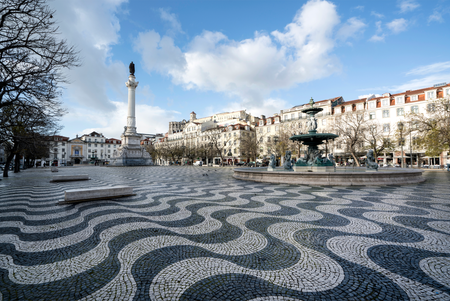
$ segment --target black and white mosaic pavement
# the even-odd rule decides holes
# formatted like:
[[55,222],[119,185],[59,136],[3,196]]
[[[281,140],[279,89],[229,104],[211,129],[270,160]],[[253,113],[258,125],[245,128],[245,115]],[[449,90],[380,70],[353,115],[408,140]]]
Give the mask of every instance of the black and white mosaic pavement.
[[[196,167],[75,167],[60,169],[59,174],[89,174],[92,180],[80,182],[48,183],[52,175],[48,169],[28,170],[0,182],[0,300],[250,300],[254,301],[327,300],[450,300],[450,173],[430,172],[424,174],[428,181],[419,185],[376,187],[320,187],[265,184],[232,179],[232,169]],[[125,198],[58,206],[57,202],[64,198],[64,189],[111,186],[132,185],[137,195]]]

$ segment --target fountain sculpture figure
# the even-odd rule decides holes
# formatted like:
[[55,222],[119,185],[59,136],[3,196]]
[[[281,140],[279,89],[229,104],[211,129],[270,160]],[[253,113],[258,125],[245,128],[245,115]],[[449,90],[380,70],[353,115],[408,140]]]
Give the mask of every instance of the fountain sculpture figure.
[[285,160],[283,166],[284,166],[284,170],[289,171],[293,171],[291,156],[291,151],[287,150],[285,153]]
[[374,153],[373,149],[369,149],[366,156],[366,164],[367,170],[373,170],[378,171],[378,166],[379,168],[378,162],[377,164],[374,157]]

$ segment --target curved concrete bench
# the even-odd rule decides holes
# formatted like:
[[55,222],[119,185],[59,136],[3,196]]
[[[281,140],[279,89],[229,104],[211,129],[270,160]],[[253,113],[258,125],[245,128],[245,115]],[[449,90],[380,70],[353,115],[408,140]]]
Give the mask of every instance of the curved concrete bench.
[[49,182],[58,182],[75,181],[90,180],[89,176],[86,174],[82,174],[78,175],[63,175],[53,176],[53,179]]
[[399,169],[390,171],[385,170],[376,172],[344,172],[340,171],[334,172],[291,172],[280,170],[271,172],[264,168],[239,168],[234,170],[234,178],[242,180],[246,180],[259,182],[291,184],[299,184],[315,186],[355,186],[400,185],[420,183],[426,181],[422,174],[422,170]]
[[133,187],[123,186],[117,186],[113,187],[104,187],[96,188],[78,189],[74,189],[65,191],[65,197],[64,201],[59,202],[58,204],[65,204],[81,202],[86,201],[100,200],[107,199],[116,198],[128,196],[132,196],[137,195],[133,191]]

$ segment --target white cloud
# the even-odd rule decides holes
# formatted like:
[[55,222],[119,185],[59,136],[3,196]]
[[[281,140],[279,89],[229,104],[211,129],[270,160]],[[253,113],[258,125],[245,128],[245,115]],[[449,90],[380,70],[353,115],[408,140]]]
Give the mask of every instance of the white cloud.
[[430,15],[428,19],[428,23],[432,22],[436,22],[443,23],[444,21],[443,16],[442,18],[442,13],[436,10],[435,10],[432,15]]
[[400,12],[403,13],[409,12],[414,10],[420,6],[415,0],[400,0],[398,3],[398,7],[400,8]]
[[[302,6],[295,16],[293,22],[287,25],[284,31],[273,31],[271,35],[255,32],[255,37],[239,41],[230,40],[223,33],[206,31],[195,37],[183,53],[176,45],[173,39],[166,36],[162,37],[153,30],[139,34],[134,44],[134,49],[141,54],[145,67],[148,72],[156,71],[171,76],[174,83],[181,85],[187,89],[209,90],[219,92],[238,97],[242,102],[240,107],[259,107],[273,90],[293,87],[297,84],[328,76],[340,70],[340,65],[338,61],[331,53],[335,45],[335,38],[333,34],[340,21],[334,5],[327,1],[312,0]],[[362,22],[355,18],[349,23],[346,35],[350,37],[352,32],[358,32],[362,27]]]
[[293,105],[288,104],[285,100],[278,98],[269,98],[265,99],[258,104],[249,104],[244,108],[243,108],[241,103],[235,102],[229,104],[222,109],[226,112],[236,111],[244,109],[248,111],[254,116],[258,116],[263,115],[272,116],[272,114],[280,112],[280,108],[288,108]]
[[371,14],[372,15],[378,18],[382,18],[385,16],[382,14],[378,13],[374,11],[372,11]]
[[387,27],[395,34],[397,34],[407,29],[408,23],[404,18],[399,18],[401,19],[396,19],[387,24]]
[[174,45],[174,41],[171,37],[165,36],[161,38],[159,34],[152,30],[143,33],[139,33],[138,37],[135,41],[134,46],[134,50],[142,54],[142,59],[145,67],[148,71],[155,70],[162,73],[168,70],[182,70],[186,63],[184,56],[180,49]]
[[170,24],[171,28],[168,33],[169,34],[184,33],[182,30],[180,22],[179,22],[177,17],[175,14],[171,13],[166,9],[161,8],[159,11],[160,11],[160,15],[162,20],[166,21]]
[[378,34],[382,32],[382,23],[381,21],[377,21],[376,24],[377,29],[376,32]]
[[406,73],[406,75],[423,75],[428,74],[441,72],[445,70],[450,69],[450,61],[445,61],[447,62],[441,62],[423,66],[418,67],[411,70]]
[[355,9],[357,10],[364,11],[364,6],[358,5],[360,6],[356,6]]
[[361,20],[355,17],[351,17],[353,18],[348,19],[346,23],[339,29],[337,33],[337,37],[342,40],[346,40],[357,35],[362,33],[367,25]]
[[443,73],[439,74],[436,74],[420,78],[414,79],[402,84],[397,85],[377,87],[371,88],[359,89],[359,91],[382,91],[399,92],[403,92],[409,90],[422,89],[420,88],[430,87],[436,84],[444,82],[449,82],[450,77],[450,73]]
[[450,73],[446,73],[448,74],[437,74],[428,76],[421,78],[411,80],[403,84],[391,87],[390,91],[402,92],[402,91],[418,89],[428,87],[430,87],[436,84],[449,81],[450,77]]
[[113,110],[114,106],[108,101],[107,92],[108,86],[120,94],[118,86],[123,85],[124,80],[122,75],[127,74],[126,67],[122,62],[111,60],[110,47],[118,42],[120,26],[118,20],[115,15],[120,6],[125,0],[112,1],[67,0],[63,1],[50,1],[50,6],[56,10],[55,17],[58,23],[62,37],[79,50],[82,61],[82,66],[68,71],[67,74],[70,84],[64,95],[73,103],[88,106],[92,109],[103,110]]
[[[98,127],[80,128],[78,134],[84,134],[96,131],[109,138],[115,138],[120,139],[120,136],[123,131],[127,116],[127,103],[121,102],[116,102],[112,101],[111,103],[114,107],[114,110],[107,112],[100,112],[87,109],[76,109],[70,112],[64,119],[69,123],[75,120],[80,124],[89,124],[91,120],[96,120],[96,123],[100,125]],[[140,133],[163,133],[167,132],[167,124],[171,121],[179,119],[180,113],[176,111],[167,111],[157,106],[152,106],[145,104],[136,104],[136,121],[137,131]],[[72,133],[73,136],[78,133]],[[158,119],[158,123],[154,121]]]
[[[126,100],[128,96],[121,91],[124,86],[128,69],[124,63],[112,59],[111,47],[120,41],[120,25],[116,15],[120,13],[121,5],[127,0],[100,0],[96,1],[82,0],[49,1],[49,3],[56,12],[54,16],[60,27],[61,36],[78,49],[82,60],[82,66],[68,71],[67,73],[70,83],[64,93],[65,106],[68,112],[62,119],[62,125],[65,125],[64,134],[72,137],[76,134],[87,133],[93,130],[101,132],[106,136],[119,138],[126,123],[127,105]],[[147,84],[137,89],[137,99],[136,110],[138,131],[147,133],[166,132],[167,122],[174,119],[178,112],[172,111],[165,111],[158,107],[153,106],[154,95]],[[112,89],[125,102],[117,102],[111,101],[107,94],[108,89]],[[155,120],[161,121],[156,124]],[[143,103],[147,101],[150,105]]]
[[432,14],[428,17],[428,24],[430,24],[432,22],[444,23],[450,13],[450,6],[447,5],[447,6],[440,4],[435,7]]
[[372,36],[369,40],[369,41],[374,42],[384,42],[385,38],[385,35],[384,34],[380,35],[378,35],[376,34]]

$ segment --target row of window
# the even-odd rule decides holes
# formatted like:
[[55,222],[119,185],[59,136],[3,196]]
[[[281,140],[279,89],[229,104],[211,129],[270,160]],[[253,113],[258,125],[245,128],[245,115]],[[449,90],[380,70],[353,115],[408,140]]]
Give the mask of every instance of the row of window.
[[[93,145],[90,143],[88,143],[88,147],[91,147]],[[98,145],[96,144],[94,144],[94,147],[98,147]],[[108,148],[111,148],[111,145],[108,145]],[[116,148],[116,146],[114,143],[113,147]],[[100,145],[101,148],[103,145]]]
[[[405,99],[404,96],[397,96],[399,97],[395,97],[395,103],[396,105],[403,104],[405,103]],[[381,100],[381,107],[390,106],[390,98],[386,98]],[[429,91],[431,92],[426,92],[426,99],[431,99],[435,98],[435,92],[433,91]],[[368,106],[369,109],[373,109],[376,108],[376,102],[375,100],[373,101],[369,101]],[[418,95],[411,95],[410,98],[411,101],[417,101],[418,99]],[[362,109],[363,104],[358,104],[358,109]],[[446,89],[447,93],[449,93],[450,89]]]
[[[390,124],[388,123],[384,124],[383,125],[383,131],[385,132],[389,132],[390,130]],[[413,121],[411,125],[411,127],[413,130],[417,130],[418,129],[418,125],[417,122]]]
[[[405,109],[403,108],[397,108],[396,110],[397,116],[404,116],[405,114]],[[382,117],[385,118],[389,118],[390,116],[390,110],[388,109],[382,111]],[[416,105],[410,107],[411,113],[419,113],[419,107]],[[369,119],[376,119],[376,112],[369,112]],[[431,109],[435,107],[433,106],[429,106],[428,111],[433,110]]]
[[224,149],[224,155],[226,155],[230,152],[232,151],[233,154],[237,154],[237,149],[236,148],[228,150]]
[[[91,138],[88,138],[88,142],[91,142]],[[98,142],[98,141],[95,137],[94,142]],[[100,142],[103,143],[103,139],[100,139]]]

